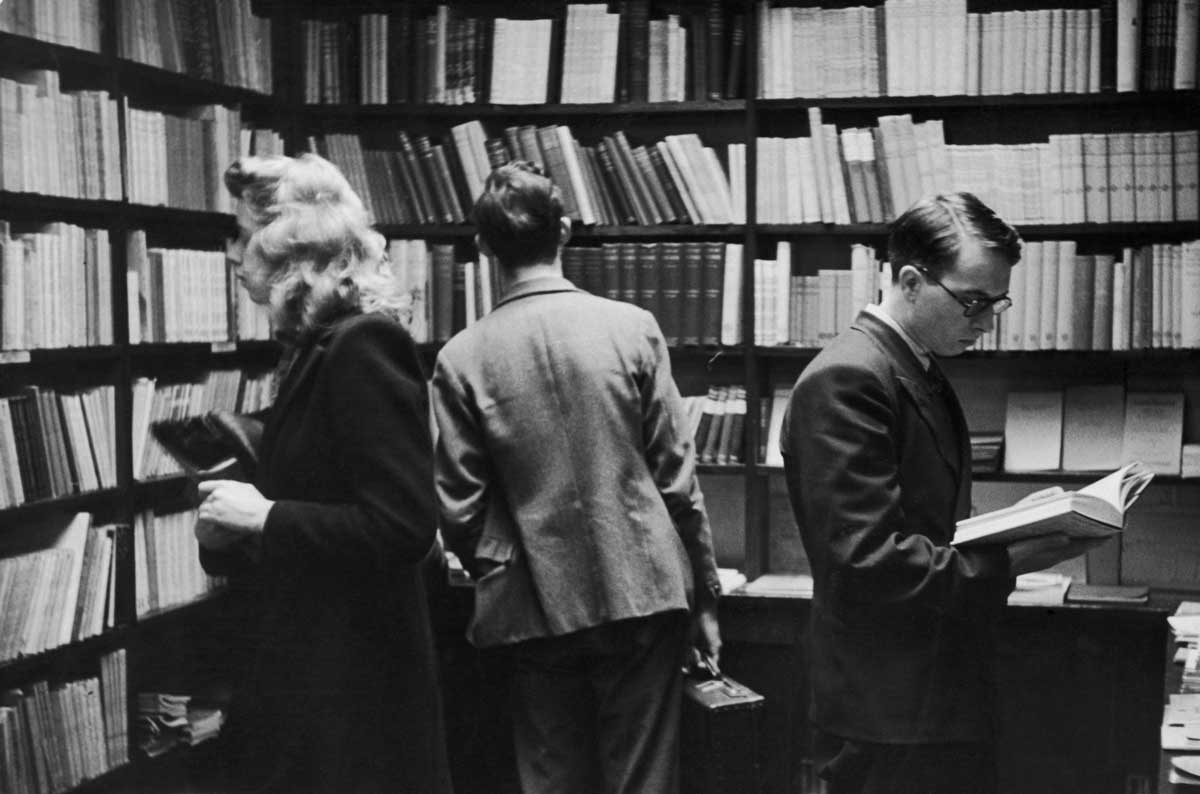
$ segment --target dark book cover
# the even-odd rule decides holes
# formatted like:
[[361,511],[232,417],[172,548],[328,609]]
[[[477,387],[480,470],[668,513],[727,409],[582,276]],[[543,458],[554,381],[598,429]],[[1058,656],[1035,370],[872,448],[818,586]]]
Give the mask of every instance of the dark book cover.
[[584,253],[584,279],[583,288],[593,295],[605,296],[605,288],[604,249],[599,246],[592,246],[582,249]]
[[1111,92],[1116,90],[1117,52],[1116,10],[1117,0],[1098,0],[1099,7],[1100,67],[1100,92]]
[[563,249],[562,254],[562,262],[563,276],[577,287],[583,287],[584,264],[583,249],[575,246],[570,246]]
[[674,346],[680,344],[683,326],[683,243],[676,241],[661,242],[659,251],[660,289],[663,311],[659,321],[668,345]]
[[612,154],[613,143],[607,138],[595,148],[596,158],[604,185],[615,210],[618,225],[632,225],[638,223],[638,217],[635,211],[632,199],[627,190]]
[[606,183],[601,173],[596,154],[596,147],[591,147],[579,145],[577,149],[579,161],[596,207],[597,221],[599,225],[615,225],[619,223],[617,213]]
[[648,194],[662,223],[675,223],[678,219],[668,198],[666,190],[651,162],[646,146],[632,147],[630,151],[634,163],[648,189]]
[[619,243],[604,243],[601,247],[602,275],[602,294],[605,298],[616,301],[622,300],[621,288],[622,276]]
[[744,96],[743,76],[744,72],[744,63],[747,51],[745,45],[745,14],[738,13],[733,16],[730,31],[730,38],[724,87],[724,97],[728,99],[735,99]]
[[689,99],[700,101],[708,99],[708,57],[707,16],[706,11],[694,11],[685,15],[688,26],[687,40],[688,44],[688,75],[690,82]]
[[414,140],[420,171],[431,194],[433,202],[435,222],[449,224],[454,222],[455,215],[452,205],[451,186],[444,182],[438,165],[435,160],[433,145],[428,136],[419,135]]
[[648,226],[660,223],[661,219],[649,195],[649,190],[642,180],[640,171],[633,162],[632,153],[623,132],[619,131],[611,136],[606,136],[605,143],[609,144],[609,152],[624,190],[629,198],[639,225]]
[[725,66],[724,62],[726,22],[724,17],[722,0],[708,0],[705,10],[705,26],[707,58],[706,71],[706,99],[719,100],[724,96],[723,85],[725,74]]
[[439,243],[430,246],[431,254],[431,304],[433,308],[432,314],[431,333],[432,341],[445,342],[452,336],[454,312],[455,253],[453,244]]
[[410,61],[406,56],[413,52],[411,7],[406,4],[387,13],[387,44],[388,62],[386,66],[388,77],[388,98],[391,103],[401,104],[411,102],[412,92]]
[[659,257],[660,243],[635,243],[635,255],[638,281],[639,305],[653,314],[661,329],[664,315],[664,307],[661,297],[661,270],[659,266]]
[[625,81],[627,85],[627,102],[648,102],[649,64],[649,0],[627,0],[623,5],[623,20],[627,35],[622,57],[618,59],[625,64]]
[[680,331],[680,343],[684,345],[700,345],[701,325],[701,316],[703,305],[704,243],[700,241],[684,241],[682,245],[682,325]]
[[646,147],[649,161],[658,180],[664,191],[674,217],[675,221],[681,224],[691,224],[695,221],[690,217],[680,192],[680,188],[675,182],[661,152],[657,146]]
[[641,296],[639,290],[637,252],[637,243],[625,241],[617,244],[619,256],[621,279],[620,300],[639,306]]
[[29,395],[19,395],[8,398],[18,456],[20,474],[25,501],[30,502],[49,497],[48,473],[43,470],[44,463],[39,456],[40,436],[35,432],[28,404],[30,400]]
[[493,169],[503,166],[512,161],[512,158],[505,140],[501,138],[488,138],[485,142],[485,148],[488,158],[489,166]]
[[719,344],[720,340],[722,303],[724,282],[725,252],[725,243],[718,241],[704,241],[703,252],[700,339],[701,344]]
[[452,292],[451,325],[450,337],[467,327],[466,326],[467,309],[466,304],[466,262],[454,262],[452,268],[452,281],[451,286]]
[[457,209],[456,222],[465,222],[477,196],[473,196],[466,178],[466,172],[461,160],[457,146],[450,144],[440,146],[441,156],[445,161],[445,166],[453,188],[454,204]]
[[438,213],[424,170],[421,166],[414,146],[406,132],[401,129],[396,135],[401,148],[397,155],[404,187],[413,202],[418,213],[418,222],[428,224],[437,223]]

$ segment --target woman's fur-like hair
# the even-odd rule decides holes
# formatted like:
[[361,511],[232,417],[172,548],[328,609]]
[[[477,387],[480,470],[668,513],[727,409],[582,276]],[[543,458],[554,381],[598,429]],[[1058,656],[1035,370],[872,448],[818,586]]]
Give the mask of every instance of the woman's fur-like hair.
[[268,303],[277,335],[292,341],[302,341],[343,316],[360,313],[384,313],[407,325],[411,317],[411,296],[405,293],[387,261],[384,237],[370,227],[364,205],[335,165],[314,154],[305,154],[295,158],[282,156],[242,157],[225,171],[224,183],[233,196],[242,201],[256,227],[247,244],[246,255],[254,257],[266,268],[271,289]]

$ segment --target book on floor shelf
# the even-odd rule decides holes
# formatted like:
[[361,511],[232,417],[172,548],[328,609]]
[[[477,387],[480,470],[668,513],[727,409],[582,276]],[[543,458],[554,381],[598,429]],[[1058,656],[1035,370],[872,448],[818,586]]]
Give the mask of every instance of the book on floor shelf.
[[1077,491],[1065,491],[1057,486],[1034,493],[1013,505],[960,521],[952,545],[966,547],[993,544],[1006,544],[1032,537],[1061,533],[1073,538],[1102,538],[1114,536],[1122,530],[1127,512],[1154,475],[1141,464],[1135,461]]

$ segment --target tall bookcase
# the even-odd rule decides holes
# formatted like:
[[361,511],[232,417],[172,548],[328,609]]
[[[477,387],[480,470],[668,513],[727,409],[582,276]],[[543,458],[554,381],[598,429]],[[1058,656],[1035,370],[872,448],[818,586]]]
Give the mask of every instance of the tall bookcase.
[[[789,274],[800,276],[849,267],[851,244],[883,245],[884,223],[768,223],[759,221],[760,138],[811,136],[808,109],[817,107],[837,129],[873,127],[883,115],[909,114],[914,121],[942,120],[948,144],[1037,144],[1056,134],[1175,131],[1195,128],[1200,96],[1195,89],[1088,93],[877,96],[778,96],[778,86],[761,91],[765,15],[753,0],[653,0],[612,3],[609,11],[658,19],[674,14],[694,39],[702,38],[724,57],[683,66],[684,93],[702,81],[714,89],[698,98],[650,103],[636,87],[611,102],[559,103],[566,2],[556,0],[515,4],[484,0],[451,3],[453,13],[483,18],[552,18],[547,103],[515,104],[429,102],[416,86],[436,83],[416,55],[449,44],[434,38],[418,49],[419,20],[437,15],[437,3],[370,0],[348,3],[255,1],[254,12],[271,20],[274,84],[270,92],[245,90],[120,58],[120,15],[137,4],[100,0],[98,53],[0,32],[0,68],[55,70],[66,88],[104,89],[119,104],[121,169],[146,154],[130,145],[124,109],[161,110],[209,104],[239,105],[243,118],[283,132],[290,154],[308,149],[309,137],[351,132],[378,149],[396,148],[397,129],[449,144],[452,126],[477,118],[493,138],[508,126],[566,124],[585,146],[623,130],[634,146],[652,144],[669,135],[698,133],[730,175],[726,143],[745,144],[743,223],[576,226],[573,245],[724,243],[741,246],[740,344],[677,345],[671,350],[674,372],[684,394],[702,394],[712,384],[743,384],[747,396],[743,463],[700,466],[720,561],[754,578],[763,573],[803,572],[807,569],[778,468],[766,465],[758,453],[769,432],[769,399],[776,389],[790,385],[818,350],[789,344],[756,345],[755,261],[775,259],[781,242],[790,244]],[[140,376],[178,383],[213,368],[268,369],[278,352],[271,342],[130,343],[126,244],[136,230],[145,230],[149,245],[216,251],[234,226],[229,213],[146,206],[130,199],[128,183],[115,199],[75,199],[0,190],[0,218],[17,228],[61,221],[109,231],[113,333],[110,344],[0,353],[1,398],[32,384],[67,392],[103,384],[115,387],[116,486],[0,510],[0,531],[20,535],[26,526],[90,510],[99,523],[131,524],[147,506],[167,512],[187,504],[186,486],[179,476],[144,482],[133,476],[133,387]],[[1200,360],[1196,350],[1135,350],[1111,352],[1049,350],[969,353],[944,365],[961,395],[973,430],[998,431],[1003,427],[1005,395],[1010,391],[1064,388],[1074,384],[1119,383],[1129,391],[1179,391],[1186,396],[1184,440],[1200,441]],[[220,598],[138,617],[132,533],[123,532],[118,570],[116,628],[92,639],[0,665],[0,690],[47,678],[65,680],[93,669],[97,656],[119,647],[130,650],[130,693],[169,679],[168,670],[191,666],[184,640],[219,628],[225,611]],[[1183,479],[1163,477],[1142,498],[1146,506],[1119,545],[1089,558],[1089,577],[1098,582],[1146,582],[1177,593],[1200,589],[1200,547],[1186,531],[1200,511],[1200,488]],[[1081,253],[1120,252],[1122,248],[1200,238],[1197,221],[1017,224],[1026,241],[1073,240]],[[1033,475],[977,474],[976,506],[990,508],[1044,484],[1084,482],[1090,475],[1059,472]],[[390,239],[417,239],[444,246],[462,260],[475,257],[469,224],[386,224],[379,228]],[[312,59],[305,56],[306,21],[340,24],[318,48],[320,67],[343,78],[324,104],[306,94]],[[362,17],[390,14],[391,57],[373,68],[359,51]],[[1116,2],[1005,1],[969,3],[971,13],[1076,6],[1112,13]],[[358,78],[365,69],[392,79],[386,101],[358,102]],[[615,65],[624,83],[642,56]],[[931,48],[935,41],[917,25],[914,35]],[[145,763],[105,777],[140,774]],[[740,18],[741,49],[731,47]],[[439,343],[422,347],[431,363]],[[783,770],[778,780],[794,781],[794,771]],[[814,9],[817,3],[776,3]]]
[[[193,507],[183,474],[144,478],[134,476],[135,383],[142,377],[169,384],[195,381],[211,369],[270,371],[279,353],[274,342],[238,340],[233,325],[193,315],[178,336],[140,338],[139,318],[151,284],[126,281],[137,251],[168,249],[209,252],[209,272],[225,275],[224,242],[236,228],[230,210],[217,202],[222,165],[210,161],[231,138],[238,147],[237,121],[218,141],[221,107],[235,109],[247,126],[281,129],[286,109],[270,90],[269,27],[254,31],[248,2],[225,6],[194,2],[172,58],[173,71],[133,60],[139,13],[177,11],[190,5],[102,0],[73,4],[70,15],[55,3],[19,0],[0,8],[0,76],[9,80],[1,106],[6,170],[0,183],[0,219],[9,235],[0,245],[28,257],[6,260],[5,301],[10,317],[23,308],[27,334],[12,325],[0,358],[0,398],[26,400],[32,387],[52,396],[38,434],[61,443],[84,425],[70,426],[55,397],[108,386],[111,402],[88,412],[83,444],[51,464],[42,446],[21,438],[21,473],[9,468],[5,474],[27,479],[31,467],[58,466],[60,481],[52,488],[32,488],[0,512],[6,583],[3,612],[10,617],[17,606],[15,559],[53,542],[76,513],[90,513],[94,524],[115,526],[111,589],[98,595],[111,614],[102,633],[73,641],[43,643],[44,649],[0,661],[0,691],[5,692],[6,734],[13,732],[22,694],[29,696],[44,681],[52,694],[44,708],[81,708],[78,701],[52,695],[75,682],[96,679],[101,690],[120,693],[125,702],[104,702],[104,726],[88,722],[84,735],[67,727],[84,724],[84,713],[42,712],[33,742],[45,743],[26,779],[38,790],[127,790],[168,778],[190,754],[181,748],[151,759],[136,749],[134,725],[139,690],[187,693],[204,680],[202,644],[183,640],[221,629],[227,599],[215,594],[146,603],[147,582],[134,560],[144,560],[146,536],[161,529],[154,521],[134,532],[139,517]],[[58,223],[100,231],[89,239],[86,269],[71,259],[71,249],[28,236],[59,231]],[[161,114],[161,127],[174,129],[170,142],[160,128],[158,142],[133,127],[137,112]],[[86,328],[67,343],[41,332],[85,318]],[[133,191],[136,178],[162,170],[157,198]],[[105,472],[90,486],[81,477],[90,453]],[[230,46],[261,35],[266,60],[252,61],[255,48]],[[13,164],[44,171],[25,177],[11,169]],[[119,658],[115,679],[108,675],[106,660]],[[3,775],[12,774],[14,759],[5,757]],[[162,293],[151,310],[162,320]],[[77,289],[76,281],[87,277],[87,290]],[[190,294],[177,308],[196,301]]]
[[[1195,88],[1168,91],[1162,75],[1113,90],[1130,73],[1113,61],[1111,30],[1119,2],[968,2],[957,10],[977,15],[1028,9],[1082,26],[1103,25],[1100,64],[1035,94],[1011,89],[1020,58],[987,75],[987,93],[967,95],[942,82],[943,62],[919,66],[930,85],[902,83],[904,95],[856,96],[852,90],[814,95],[763,84],[762,63],[799,57],[813,39],[779,38],[766,50],[763,5],[749,0],[608,3],[606,11],[634,19],[676,17],[692,38],[716,42],[741,60],[734,80],[710,79],[712,63],[683,65],[685,100],[650,102],[635,88],[619,83],[612,102],[562,103],[563,49],[570,35],[565,2],[479,2],[437,3],[268,3],[290,46],[278,54],[292,80],[278,97],[293,110],[295,151],[328,134],[353,133],[366,150],[392,150],[397,129],[454,149],[453,126],[478,119],[488,138],[503,138],[508,127],[566,125],[584,149],[622,130],[632,147],[652,145],[670,135],[694,133],[715,150],[727,177],[742,185],[744,223],[576,225],[571,246],[589,248],[628,243],[668,246],[712,242],[741,246],[740,342],[732,344],[673,345],[673,371],[684,395],[703,395],[710,385],[740,384],[747,393],[743,463],[700,465],[720,563],[741,569],[751,580],[765,573],[803,573],[809,570],[787,500],[781,468],[764,463],[773,393],[790,385],[818,351],[812,345],[764,344],[755,339],[763,307],[756,292],[756,260],[774,260],[787,242],[789,276],[817,276],[822,269],[847,270],[853,244],[871,245],[884,258],[885,223],[767,222],[757,199],[760,179],[795,175],[764,163],[761,139],[812,136],[810,108],[839,130],[876,127],[883,116],[909,115],[912,122],[941,121],[946,144],[965,147],[1046,145],[1051,136],[1193,130],[1200,97]],[[1029,724],[1024,736],[1004,740],[1005,790],[1133,791],[1154,768],[1155,692],[1137,684],[1156,660],[1162,631],[1158,612],[1119,614],[1013,608],[1004,628],[1005,717],[1021,722],[1034,712],[1053,722],[1073,713],[1087,713],[1088,728],[1066,743]],[[1200,360],[1192,349],[1144,349],[1135,344],[1131,350],[975,350],[943,365],[962,397],[972,431],[1001,432],[1008,393],[1116,383],[1128,391],[1171,391],[1185,394],[1184,441],[1200,440]],[[768,791],[798,791],[811,782],[804,758],[807,736],[802,659],[806,602],[801,599],[728,599],[722,615],[730,666],[768,694]],[[1156,479],[1122,541],[1088,557],[1086,574],[1093,583],[1148,583],[1176,595],[1200,585],[1200,546],[1186,534],[1200,507],[1200,491],[1193,482],[1170,476]],[[545,100],[532,105],[463,101],[454,86],[486,87],[496,65],[485,51],[455,41],[454,18],[555,19],[551,40]],[[1094,222],[1080,215],[1069,222],[1016,222],[1028,242],[1073,241],[1079,254],[1122,254],[1124,249],[1200,238],[1200,222],[1189,220]],[[1046,485],[1078,486],[1096,475],[1054,470],[1035,474],[980,473],[975,477],[975,507],[986,511]],[[419,239],[454,250],[455,261],[473,260],[472,230],[464,223],[383,224],[388,238]],[[945,6],[930,5],[902,21],[919,51],[942,49]],[[390,15],[388,68],[372,70],[359,45],[367,15]],[[360,101],[359,77],[388,73],[387,95]],[[619,82],[646,64],[636,50],[616,67]],[[770,6],[849,8],[846,3],[789,1]],[[729,161],[729,143],[745,144],[744,171]],[[852,41],[831,36],[824,50],[831,58]],[[474,84],[459,71],[464,60],[483,72]],[[973,188],[1011,219],[1021,217],[982,190]],[[1059,64],[1086,51],[1078,37]],[[447,58],[444,83],[432,76],[440,58]],[[908,68],[879,57],[893,77]],[[314,21],[333,25],[312,42]],[[1143,0],[1142,9],[1160,14],[1161,4]],[[1036,672],[1043,657],[1057,673]],[[741,49],[731,47],[740,17]],[[721,91],[693,91],[700,80]],[[1119,662],[1100,649],[1118,647]],[[519,73],[523,61],[501,65]],[[1184,168],[1195,183],[1194,161]],[[425,347],[431,362],[438,342]],[[713,72],[729,75],[728,61]]]

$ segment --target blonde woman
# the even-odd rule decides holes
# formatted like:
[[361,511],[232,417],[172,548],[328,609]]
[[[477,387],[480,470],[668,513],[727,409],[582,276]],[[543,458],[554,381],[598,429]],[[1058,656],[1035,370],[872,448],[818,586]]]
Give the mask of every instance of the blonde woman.
[[436,537],[426,388],[415,344],[403,325],[409,305],[386,269],[383,238],[369,227],[363,205],[337,168],[318,156],[243,158],[227,169],[224,183],[238,202],[239,237],[228,244],[228,257],[253,301],[268,306],[289,365],[265,425],[255,483],[202,482],[197,534],[205,567],[252,588],[258,630],[250,670],[232,711],[230,749],[246,755],[230,765],[241,784],[263,792],[450,792],[431,631],[419,566]]

